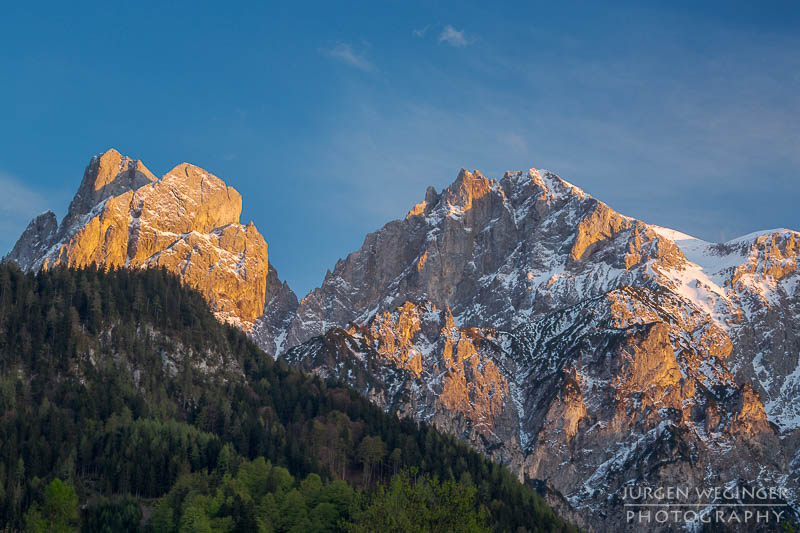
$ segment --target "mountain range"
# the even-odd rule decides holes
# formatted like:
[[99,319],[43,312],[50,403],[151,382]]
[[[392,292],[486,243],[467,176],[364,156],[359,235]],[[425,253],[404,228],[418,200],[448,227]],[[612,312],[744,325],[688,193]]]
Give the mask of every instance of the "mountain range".
[[[362,247],[336,263],[320,286],[299,300],[270,264],[265,240],[252,223],[240,225],[242,197],[213,174],[185,162],[158,179],[142,163],[111,150],[92,158],[62,222],[51,211],[34,218],[5,259],[31,271],[55,266],[164,267],[203,295],[219,319],[242,328],[261,348],[311,373],[344,381],[386,410],[433,425],[460,438],[538,487],[561,514],[589,530],[639,530],[626,517],[626,488],[688,485],[694,487],[784,487],[787,491],[775,507],[790,516],[800,508],[800,337],[795,326],[800,318],[800,233],[786,229],[762,231],[717,244],[625,216],[549,171],[533,169],[507,173],[499,180],[461,169],[454,182],[440,193],[433,188],[403,217],[366,236]],[[710,514],[726,502],[708,501],[696,509]],[[689,527],[701,528],[700,513]]]

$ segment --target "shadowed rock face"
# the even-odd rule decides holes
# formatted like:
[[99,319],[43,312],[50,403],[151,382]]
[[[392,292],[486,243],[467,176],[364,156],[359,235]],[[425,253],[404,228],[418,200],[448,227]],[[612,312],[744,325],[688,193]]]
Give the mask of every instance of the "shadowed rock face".
[[56,228],[55,216],[51,213],[35,218],[6,259],[16,261],[25,269],[47,268],[57,264],[81,267],[94,263],[110,267],[163,267],[178,274],[187,285],[197,289],[204,295],[220,318],[249,330],[254,322],[264,314],[268,283],[274,287],[277,274],[273,268],[268,281],[269,266],[266,242],[253,224],[239,225],[242,202],[241,194],[214,175],[198,167],[185,163],[177,166],[160,179],[156,179],[142,163],[111,150],[90,160],[78,191],[61,225]]
[[257,320],[249,333],[262,349],[271,354],[278,354],[282,345],[298,305],[297,297],[286,282],[281,282],[274,267],[270,265],[266,281],[267,285],[265,306],[263,315]]
[[51,211],[47,211],[33,219],[29,224],[11,251],[4,259],[13,261],[25,267],[33,264],[46,253],[51,243],[55,238],[59,227],[56,215]]
[[414,207],[404,219],[394,221],[366,237],[363,247],[335,265],[320,287],[303,298],[283,343],[286,348],[325,332],[331,326],[366,320],[373,314],[413,300],[429,299],[440,307],[450,307],[457,323],[464,325],[506,327],[519,325],[534,315],[562,308],[620,285],[649,283],[648,262],[653,260],[666,267],[684,259],[674,242],[659,237],[647,224],[624,217],[548,171],[510,172],[500,182],[462,170],[455,182],[440,194],[429,188],[424,201]]
[[431,423],[466,440],[526,478],[540,481],[559,510],[589,528],[601,531],[625,529],[622,496],[625,484],[713,486],[731,484],[790,487],[795,509],[798,504],[797,479],[800,474],[800,338],[796,332],[800,314],[797,231],[771,230],[717,245],[626,217],[547,171],[509,172],[499,182],[465,171],[441,194],[432,189],[408,214],[367,236],[362,247],[338,263],[322,284],[303,299],[275,346],[288,348],[287,360],[310,371],[347,381],[386,409]]

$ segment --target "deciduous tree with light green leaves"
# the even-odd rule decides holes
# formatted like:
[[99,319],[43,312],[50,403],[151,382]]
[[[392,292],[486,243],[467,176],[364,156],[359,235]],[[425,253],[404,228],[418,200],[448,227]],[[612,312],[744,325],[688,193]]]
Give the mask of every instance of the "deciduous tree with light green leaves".
[[44,493],[44,501],[41,508],[37,505],[31,506],[25,517],[25,525],[27,533],[69,533],[77,530],[79,516],[78,497],[74,488],[57,477],[46,486]]

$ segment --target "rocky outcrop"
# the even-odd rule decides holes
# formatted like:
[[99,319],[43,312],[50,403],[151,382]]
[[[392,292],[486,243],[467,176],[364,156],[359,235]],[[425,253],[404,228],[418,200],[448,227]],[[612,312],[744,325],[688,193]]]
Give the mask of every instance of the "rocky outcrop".
[[33,264],[46,253],[50,245],[54,240],[59,227],[56,215],[52,211],[48,211],[32,219],[11,251],[4,259],[13,261],[25,267]]
[[738,384],[730,369],[731,343],[726,333],[706,315],[670,291],[623,287],[508,331],[455,326],[448,310],[440,311],[430,302],[406,303],[389,313],[381,313],[365,325],[334,329],[286,353],[289,362],[321,375],[345,379],[387,410],[428,422],[471,443],[497,460],[506,463],[524,479],[539,480],[549,487],[549,502],[593,531],[625,530],[625,486],[722,486],[733,482],[767,487],[779,482],[797,495],[797,480],[787,479],[794,452],[782,443],[780,432],[768,422],[760,397],[749,384]]
[[[333,328],[324,335],[288,351],[286,357],[292,364],[325,377],[347,378],[365,395],[384,408],[415,419],[427,421],[448,432],[459,436],[502,462],[509,462],[518,450],[518,436],[514,429],[518,427],[517,410],[510,394],[508,373],[501,368],[502,352],[492,331],[457,327],[449,309],[440,310],[429,302],[408,302],[393,311],[382,313],[365,325],[352,325],[349,329]],[[511,441],[517,442],[513,452],[508,446]]]
[[288,330],[298,307],[297,297],[286,282],[281,282],[274,267],[270,265],[267,276],[266,299],[263,315],[255,322],[254,326],[249,332],[252,338],[269,354],[278,354],[283,353]]
[[156,177],[149,171],[141,161],[132,159],[122,155],[113,148],[104,153],[92,158],[84,173],[79,189],[70,204],[67,215],[64,221],[64,230],[74,229],[82,224],[81,217],[89,213],[97,206],[107,199],[123,194],[128,191],[135,190],[147,184],[157,181]]
[[266,242],[253,224],[243,225],[238,222],[242,207],[241,194],[214,175],[198,167],[186,163],[178,165],[159,180],[139,161],[123,156],[113,149],[90,160],[80,186],[61,225],[56,229],[55,214],[44,214],[33,221],[6,259],[15,261],[27,269],[49,268],[58,264],[80,267],[96,264],[111,268],[139,268],[162,267],[179,275],[187,285],[200,291],[206,298],[219,318],[250,331],[254,322],[263,316],[267,302],[282,298],[289,289],[278,280],[274,268],[270,269]]
[[797,443],[800,420],[800,338],[796,325],[800,317],[800,275],[798,271],[800,233],[784,229],[759,232],[719,244],[709,243],[657,227],[658,232],[673,236],[687,257],[686,262],[667,269],[658,269],[657,273],[664,286],[695,303],[730,335],[732,346],[730,366],[738,381],[751,384],[762,400],[768,420],[782,429],[784,441]]
[[302,299],[286,336],[287,348],[349,321],[366,321],[375,314],[410,301],[430,300],[438,306],[450,308],[458,325],[470,326],[515,327],[531,317],[571,305],[624,284],[649,285],[653,261],[666,267],[684,260],[680,250],[671,240],[659,236],[646,224],[617,214],[609,207],[551,173],[533,169],[527,172],[508,173],[500,181],[487,179],[478,172],[461,171],[456,181],[439,195],[430,187],[423,202],[416,205],[404,219],[394,221],[366,237],[363,247],[336,264],[321,286]]
[[[282,339],[288,360],[308,370],[348,381],[385,408],[430,423],[459,436],[547,490],[552,504],[587,527],[599,531],[625,529],[623,488],[631,485],[790,486],[793,508],[798,506],[797,480],[800,473],[800,364],[795,324],[800,318],[797,265],[799,233],[775,229],[716,244],[626,217],[547,171],[514,172],[496,181],[462,170],[454,184],[440,193],[432,189],[403,217],[366,236],[363,247],[338,263],[322,284],[302,300]],[[427,332],[411,309],[438,309]],[[474,361],[482,372],[471,374],[467,361]],[[459,340],[448,340],[447,331],[456,332]],[[452,330],[444,325],[452,315]]]

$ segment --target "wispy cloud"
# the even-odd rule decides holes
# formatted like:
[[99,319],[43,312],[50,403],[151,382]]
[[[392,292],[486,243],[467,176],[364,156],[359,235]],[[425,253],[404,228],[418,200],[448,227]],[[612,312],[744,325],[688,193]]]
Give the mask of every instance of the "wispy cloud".
[[[554,170],[625,214],[717,241],[766,227],[798,227],[796,213],[789,205],[796,196],[796,177],[783,169],[797,168],[800,127],[785,111],[800,109],[797,83],[784,75],[798,64],[797,43],[765,43],[760,47],[751,41],[746,47],[720,51],[710,57],[682,53],[677,65],[666,52],[656,56],[670,69],[652,68],[652,52],[632,51],[623,58],[575,59],[557,69],[557,56],[541,64],[531,61],[511,63],[491,50],[471,55],[472,66],[488,79],[516,79],[514,90],[505,85],[470,85],[465,105],[451,106],[413,96],[390,105],[366,86],[356,90],[335,121],[335,128],[326,132],[317,175],[337,176],[337,187],[327,193],[337,198],[337,217],[350,223],[354,232],[368,231],[399,215],[420,199],[426,185],[448,186],[459,167],[481,169],[487,176],[500,177],[505,169],[523,169],[533,166]],[[430,70],[425,77],[435,86],[458,87],[455,72]],[[438,36],[442,28],[433,28],[427,35]],[[697,79],[708,89],[698,90]],[[618,110],[614,101],[626,101]]]
[[424,37],[430,27],[430,23],[424,27],[420,29],[412,29],[412,34],[417,37]]
[[13,201],[5,202],[0,202],[0,215],[4,218],[18,216],[27,216],[39,214],[46,209],[46,202],[44,198],[35,191],[27,187],[18,179],[10,174],[0,171],[0,187],[4,192],[6,198],[13,198]]
[[24,185],[19,179],[0,170],[0,190],[4,191],[5,196],[9,201],[0,202],[0,255],[4,255],[9,251],[32,217],[44,212],[47,208],[47,200],[37,192]]
[[371,72],[375,70],[374,64],[368,59],[363,51],[357,51],[348,43],[338,43],[332,48],[324,50],[326,54],[333,58],[350,66],[366,72]]
[[463,30],[458,30],[451,25],[447,24],[443,29],[439,36],[439,42],[443,42],[454,47],[462,47],[466,46],[470,43]]

